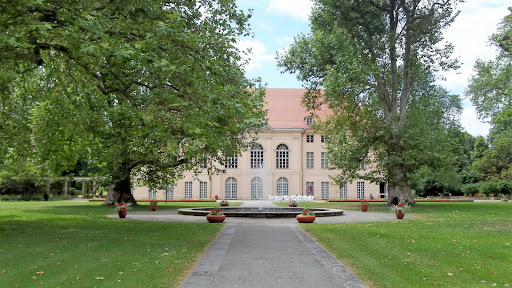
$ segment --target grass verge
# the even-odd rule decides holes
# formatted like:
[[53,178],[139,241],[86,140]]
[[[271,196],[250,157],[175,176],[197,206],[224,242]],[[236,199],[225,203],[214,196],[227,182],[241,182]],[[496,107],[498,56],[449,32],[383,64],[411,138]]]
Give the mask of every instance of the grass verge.
[[[512,205],[508,203],[419,203],[406,213],[415,216],[410,220],[391,222],[348,224],[304,225],[300,226],[358,275],[364,281],[374,287],[510,287],[512,283]],[[357,203],[300,203],[307,204],[308,208],[321,207],[340,208],[346,210],[360,209]],[[384,205],[372,203],[368,210],[381,212],[388,211]]]
[[[115,214],[114,207],[106,207],[97,203],[61,201],[63,202],[0,202],[0,282],[3,287],[177,287],[185,277],[187,272],[204,252],[206,248],[223,226],[206,223],[172,223],[129,221],[121,219],[111,219],[105,216]],[[159,209],[174,209],[193,206],[204,206],[204,203],[159,203]],[[149,211],[148,203],[144,205],[138,205],[130,211]]]

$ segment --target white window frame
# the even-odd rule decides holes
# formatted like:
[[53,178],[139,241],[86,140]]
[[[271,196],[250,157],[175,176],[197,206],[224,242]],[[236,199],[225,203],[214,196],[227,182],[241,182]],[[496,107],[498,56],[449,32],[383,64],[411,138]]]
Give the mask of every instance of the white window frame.
[[348,199],[348,183],[346,182],[345,181],[341,187],[340,186],[339,195],[340,199]]
[[156,196],[157,192],[155,188],[149,188],[148,195],[148,199],[156,199]]
[[288,179],[284,177],[281,177],[277,179],[276,184],[276,190],[277,196],[285,196],[289,195],[289,188]]
[[327,152],[321,152],[321,168],[323,169],[327,169],[329,168],[328,161]]
[[306,136],[306,142],[309,143],[314,143],[314,136],[313,134],[309,134],[307,135]]
[[307,196],[314,196],[315,191],[314,186],[314,182],[311,182],[307,181],[305,187],[306,191],[305,191]]
[[305,119],[305,124],[308,126],[312,126],[314,122],[314,117],[312,116],[307,116]]
[[174,199],[174,190],[175,184],[173,183],[169,184],[168,184],[166,188],[166,193],[165,198],[168,199]]
[[233,177],[228,177],[230,178],[226,179],[225,186],[225,199],[237,199],[237,180]]
[[321,182],[321,198],[324,200],[329,199],[329,182]]
[[264,152],[263,148],[261,144],[256,143],[252,145],[250,155],[250,164],[252,169],[262,169],[263,167]]
[[289,167],[289,150],[287,145],[285,144],[279,144],[276,149],[276,169],[288,169]]
[[204,181],[200,181],[200,185],[199,196],[200,199],[206,199],[208,194],[208,183]]
[[191,181],[188,181],[184,183],[184,198],[187,199],[192,199],[193,193],[193,185]]
[[238,156],[236,153],[232,155],[234,156],[230,156],[226,157],[225,162],[225,168],[228,169],[237,169],[238,167]]
[[254,200],[258,200],[263,199],[263,180],[259,177],[253,177],[251,181],[251,199]]
[[360,199],[364,199],[365,197],[365,182],[357,182],[357,198]]
[[314,169],[314,152],[306,152],[306,168],[309,169]]
[[323,135],[321,135],[321,143],[326,143],[327,139],[327,136]]

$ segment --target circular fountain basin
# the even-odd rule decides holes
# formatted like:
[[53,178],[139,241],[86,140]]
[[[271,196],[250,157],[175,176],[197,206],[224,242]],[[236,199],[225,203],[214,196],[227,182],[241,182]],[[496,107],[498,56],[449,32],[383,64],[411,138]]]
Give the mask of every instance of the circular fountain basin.
[[[298,207],[198,207],[194,208],[186,208],[178,209],[178,213],[184,215],[204,216],[210,213],[210,209],[220,209],[225,216],[232,217],[245,217],[268,218],[279,218],[294,217],[302,212],[304,208]],[[317,217],[334,216],[338,216],[343,215],[344,210],[321,208],[312,209]]]

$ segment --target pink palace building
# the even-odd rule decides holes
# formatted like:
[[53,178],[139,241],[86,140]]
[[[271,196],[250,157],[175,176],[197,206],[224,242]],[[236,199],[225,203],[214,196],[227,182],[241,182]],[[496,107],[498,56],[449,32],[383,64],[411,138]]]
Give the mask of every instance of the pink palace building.
[[[210,179],[206,172],[200,174],[194,177],[193,172],[187,172],[182,179],[175,183],[169,183],[166,190],[154,189],[146,187],[134,187],[133,192],[135,199],[192,199],[213,198],[217,195],[219,199],[234,200],[256,200],[261,199],[268,200],[272,196],[299,195],[308,196],[312,195],[315,200],[376,198],[386,198],[386,187],[384,183],[376,184],[361,180],[354,181],[340,187],[328,177],[344,172],[328,169],[327,153],[324,145],[326,138],[319,132],[315,132],[311,127],[314,120],[309,112],[300,104],[305,89],[266,89],[266,106],[269,128],[258,133],[258,139],[254,145],[240,155],[234,155],[230,164],[225,167],[226,173],[214,175]],[[323,118],[331,112],[327,109],[316,111],[318,117]]]

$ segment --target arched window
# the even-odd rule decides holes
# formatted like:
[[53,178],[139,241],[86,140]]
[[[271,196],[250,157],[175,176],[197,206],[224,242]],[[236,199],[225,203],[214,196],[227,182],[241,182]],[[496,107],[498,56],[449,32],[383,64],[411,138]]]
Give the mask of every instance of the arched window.
[[284,177],[280,177],[277,181],[277,196],[283,196],[288,195],[288,180]]
[[166,194],[166,199],[173,199],[174,197],[174,188],[175,184],[173,183],[167,185]]
[[277,146],[276,153],[276,168],[279,169],[288,169],[289,167],[289,153],[288,146],[284,144],[281,144]]
[[259,169],[263,168],[263,148],[260,144],[254,143],[251,148],[251,168]]
[[261,178],[259,177],[254,177],[251,181],[251,198],[252,200],[256,200],[263,199],[263,182]]
[[237,199],[237,181],[235,178],[231,177],[227,179],[225,183],[225,199]]

